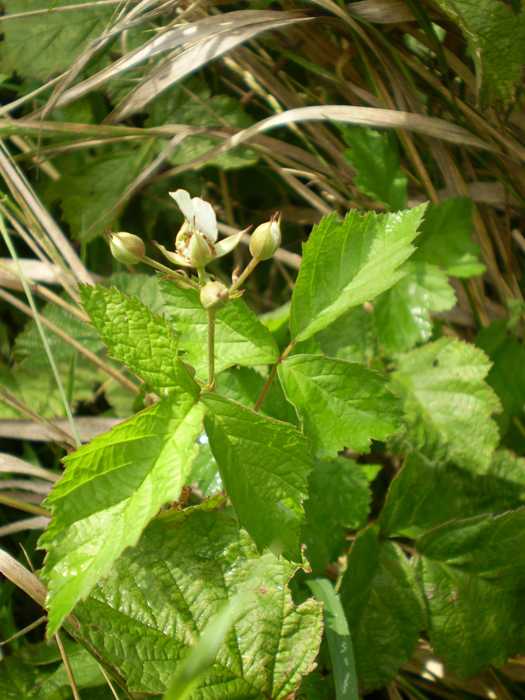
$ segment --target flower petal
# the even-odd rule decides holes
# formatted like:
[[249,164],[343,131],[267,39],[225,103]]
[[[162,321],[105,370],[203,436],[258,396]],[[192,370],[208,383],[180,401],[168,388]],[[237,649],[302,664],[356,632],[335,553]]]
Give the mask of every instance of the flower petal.
[[245,231],[241,231],[234,235],[228,237],[215,244],[216,258],[221,257],[229,253],[237,246],[241,239],[244,234],[248,229]]
[[183,214],[188,222],[193,225],[194,214],[192,201],[188,192],[184,190],[180,189],[175,192],[169,192],[170,196],[176,201]]
[[[197,197],[191,199],[196,230],[207,237],[210,242],[214,243],[217,239],[218,233],[216,215],[211,204]],[[193,220],[189,222],[193,225]]]
[[154,241],[153,240],[154,245],[158,248],[169,261],[177,265],[188,267],[192,267],[191,262],[177,253],[168,251],[164,246]]

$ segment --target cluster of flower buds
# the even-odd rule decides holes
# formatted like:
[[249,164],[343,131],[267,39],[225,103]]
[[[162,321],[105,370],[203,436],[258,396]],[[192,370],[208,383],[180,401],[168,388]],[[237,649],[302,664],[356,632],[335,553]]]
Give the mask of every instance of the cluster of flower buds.
[[[178,190],[169,194],[176,201],[186,220],[175,238],[175,252],[170,252],[162,245],[155,243],[167,259],[179,266],[196,268],[200,270],[213,260],[222,257],[234,249],[248,229],[217,242],[218,232],[216,216],[211,204],[197,197],[192,199],[186,190]],[[281,212],[276,212],[269,221],[257,227],[250,239],[250,251],[253,257],[252,264],[269,259],[274,255],[281,243]],[[108,230],[107,235],[113,257],[124,264],[134,265],[142,261],[152,264],[151,260],[145,256],[145,247],[143,241],[136,235],[125,232],[114,233]],[[228,305],[231,300],[243,293],[235,290],[238,285],[233,286],[231,291],[219,281],[209,281],[201,287],[200,296],[203,307],[210,311],[215,311]],[[250,265],[245,274],[253,269]]]

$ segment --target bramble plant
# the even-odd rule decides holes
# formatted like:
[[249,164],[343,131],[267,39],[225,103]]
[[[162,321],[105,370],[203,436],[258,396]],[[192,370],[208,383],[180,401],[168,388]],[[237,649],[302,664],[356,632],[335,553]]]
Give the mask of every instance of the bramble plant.
[[[171,697],[286,698],[313,693],[324,611],[337,697],[357,697],[357,692],[385,685],[411,656],[422,632],[455,672],[468,676],[523,650],[522,631],[516,623],[524,574],[519,564],[525,541],[525,512],[512,485],[524,480],[511,453],[495,452],[499,434],[490,414],[499,410],[499,400],[484,379],[491,365],[481,349],[445,336],[396,356],[396,369],[347,358],[352,314],[368,327],[384,318],[388,295],[411,277],[438,275],[426,262],[409,262],[427,205],[393,213],[324,217],[308,237],[290,305],[258,319],[242,299],[242,285],[260,260],[271,258],[281,244],[280,213],[256,229],[250,241],[251,262],[227,284],[205,269],[210,261],[233,250],[245,231],[217,243],[217,222],[211,205],[180,190],[172,194],[186,218],[171,252],[159,245],[167,260],[186,269],[172,269],[147,257],[143,242],[136,234],[107,232],[113,256],[129,265],[142,261],[156,268],[166,315],[156,315],[135,296],[128,297],[115,287],[80,285],[83,306],[110,353],[145,383],[140,397],[147,407],[67,457],[65,473],[46,500],[53,517],[39,543],[47,552],[42,576],[49,589],[47,635],[54,635],[70,614],[66,627],[109,670],[127,692],[166,693]],[[368,453],[374,441],[405,457],[405,465],[394,480],[379,518],[368,525],[370,486],[380,467],[355,459]],[[324,573],[345,550],[344,529],[358,530],[338,583],[340,601]],[[488,484],[501,494],[499,515],[484,508]],[[184,508],[180,496],[187,485],[198,483],[194,504]],[[374,319],[362,306],[374,300]],[[206,492],[212,478],[219,479],[217,489]]]

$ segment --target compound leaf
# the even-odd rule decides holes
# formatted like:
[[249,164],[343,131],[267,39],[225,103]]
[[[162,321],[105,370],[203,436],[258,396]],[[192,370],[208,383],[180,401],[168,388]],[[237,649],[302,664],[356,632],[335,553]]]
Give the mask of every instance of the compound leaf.
[[[263,326],[242,299],[238,299],[217,313],[215,333],[215,368],[217,372],[232,365],[242,365],[246,366],[275,363],[279,356],[279,350],[269,330]],[[207,367],[207,313],[201,304],[198,291],[194,289],[181,287],[169,279],[160,279],[160,285],[166,304],[166,310],[171,320],[178,341],[186,353],[184,359],[195,367],[198,376],[206,377]]]
[[165,318],[155,316],[137,297],[128,298],[115,287],[109,289],[99,286],[80,285],[79,291],[84,307],[90,316],[92,325],[96,328],[107,346],[112,357],[123,362],[154,389],[156,393],[163,397],[172,393],[185,392],[195,395],[200,391],[178,356],[178,349],[168,322]]
[[52,509],[53,517],[39,544],[47,550],[43,575],[49,583],[49,612],[48,635],[52,635],[77,602],[86,598],[96,581],[105,576],[125,548],[135,545],[148,522],[168,500],[177,500],[198,450],[193,440],[202,431],[203,407],[195,404],[195,398],[187,394],[178,396],[177,403],[161,402],[120,424],[107,434],[98,437],[65,459],[66,472],[45,502]]
[[426,205],[421,205],[412,209],[394,214],[377,215],[373,212],[362,216],[355,210],[348,213],[344,221],[339,221],[336,213],[326,216],[314,227],[304,248],[303,258],[293,295],[290,317],[291,336],[296,340],[304,340],[327,326],[347,310],[372,299],[390,287],[404,275],[399,267],[414,251],[411,242],[416,236]]
[[371,439],[382,440],[398,432],[401,427],[402,414],[397,397],[386,388],[387,380],[377,372],[357,363],[311,355],[295,355],[285,359],[279,366],[278,371],[287,398],[295,407],[302,422],[305,435],[313,440],[312,451],[319,457],[329,459],[336,456],[338,452],[347,447],[357,452],[369,452]]
[[105,580],[98,585],[87,602],[76,607],[75,615],[82,625],[79,634],[104,661],[120,671],[132,692],[165,693],[171,684],[177,664],[226,605],[240,596],[245,596],[233,627],[220,648],[214,664],[206,672],[198,696],[204,700],[214,700],[219,697],[234,700],[254,699],[281,700],[293,697],[301,679],[314,665],[322,630],[322,607],[310,599],[298,607],[294,606],[287,584],[297,567],[269,552],[260,556],[246,532],[238,529],[234,520],[200,507],[163,514],[150,524],[136,548],[126,551]]
[[473,471],[483,471],[489,463],[491,453],[498,443],[498,429],[490,415],[500,409],[499,399],[484,380],[490,368],[490,364],[485,354],[474,346],[451,338],[443,338],[438,341],[415,350],[399,358],[399,371],[392,373],[392,388],[403,397],[408,429],[408,441],[430,458],[440,461],[450,461]]
[[416,542],[417,555],[416,570],[424,593],[429,620],[430,641],[436,653],[444,657],[449,668],[463,677],[469,677],[486,670],[489,664],[502,665],[509,657],[525,651],[525,635],[523,625],[525,606],[523,594],[525,587],[525,573],[523,565],[523,553],[525,549],[525,507],[496,517],[490,514],[446,524],[429,532]]
[[358,535],[348,556],[347,568],[341,584],[340,594],[352,636],[358,680],[363,690],[380,687],[389,682],[400,666],[411,658],[421,630],[425,627],[422,598],[412,568],[402,549],[393,542],[380,542],[378,525],[372,525]]
[[202,399],[206,407],[205,426],[212,452],[218,464],[222,480],[241,526],[245,527],[261,551],[267,546],[284,551],[285,556],[295,561],[301,561],[300,538],[300,529],[304,519],[302,503],[307,497],[307,477],[313,466],[308,446],[308,440],[291,425],[270,419],[224,397],[212,394],[205,394]]

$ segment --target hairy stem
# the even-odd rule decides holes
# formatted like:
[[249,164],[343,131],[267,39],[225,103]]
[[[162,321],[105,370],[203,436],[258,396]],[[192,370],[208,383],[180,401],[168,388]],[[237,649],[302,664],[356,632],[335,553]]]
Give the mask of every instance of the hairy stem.
[[279,359],[272,368],[272,369],[263,388],[255,406],[254,411],[258,412],[272,384],[278,369],[279,364],[283,362],[295,345],[297,341],[296,340],[292,340],[288,347],[284,351]]

